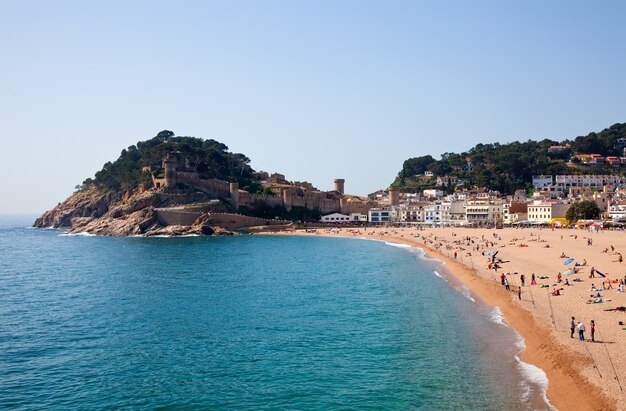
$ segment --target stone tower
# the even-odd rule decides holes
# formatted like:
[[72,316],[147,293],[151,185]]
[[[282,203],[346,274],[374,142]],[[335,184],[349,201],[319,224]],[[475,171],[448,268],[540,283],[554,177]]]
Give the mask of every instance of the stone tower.
[[344,194],[344,187],[345,179],[335,179],[334,182],[334,190],[340,193],[340,194]]
[[390,187],[388,192],[389,198],[389,202],[391,206],[398,206],[399,204],[399,189],[396,187]]
[[165,186],[170,187],[174,187],[176,184],[176,173],[177,161],[175,157],[170,154],[168,154],[163,161],[163,167],[165,171]]

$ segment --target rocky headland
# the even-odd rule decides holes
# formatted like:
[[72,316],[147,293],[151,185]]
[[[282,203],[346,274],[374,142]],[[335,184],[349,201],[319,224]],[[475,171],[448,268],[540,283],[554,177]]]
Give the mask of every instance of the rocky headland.
[[[233,232],[218,226],[211,226],[211,213],[224,213],[229,211],[225,205],[218,201],[213,201],[202,193],[169,193],[150,190],[138,190],[121,195],[111,191],[104,191],[95,186],[91,186],[74,193],[67,199],[35,220],[34,226],[41,228],[51,227],[68,229],[72,233],[84,232],[97,235],[120,236],[143,235],[147,236],[164,235],[178,236],[183,235],[232,235]],[[184,207],[199,214],[195,221],[189,225],[164,224],[158,219],[157,208]]]

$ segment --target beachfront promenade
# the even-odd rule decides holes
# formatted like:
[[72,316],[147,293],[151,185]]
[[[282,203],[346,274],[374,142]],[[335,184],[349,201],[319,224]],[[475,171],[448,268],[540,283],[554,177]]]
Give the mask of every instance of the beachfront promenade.
[[[450,274],[462,282],[485,303],[500,307],[507,323],[518,331],[525,339],[526,348],[521,355],[524,360],[543,369],[549,378],[548,397],[558,409],[626,409],[626,396],[623,390],[626,376],[626,312],[614,309],[626,306],[626,293],[619,291],[619,281],[626,277],[626,263],[620,261],[620,254],[626,253],[626,234],[622,231],[594,231],[567,229],[530,228],[524,229],[417,228],[363,227],[297,231],[290,234],[344,236],[377,239],[408,244],[425,249],[430,256],[443,260]],[[569,325],[572,316],[586,325],[585,341],[579,341],[577,332],[572,339]],[[590,320],[596,321],[595,342],[590,342]],[[500,283],[503,272],[512,290],[508,292]],[[522,273],[525,277],[525,284],[521,289],[521,301],[518,296]],[[537,283],[530,285],[533,273]],[[566,257],[573,258],[572,262],[566,265]],[[493,267],[493,261],[498,263],[497,272]],[[578,272],[566,275],[567,269]],[[596,271],[606,274],[606,278],[601,277]],[[596,273],[590,278],[592,266]]]

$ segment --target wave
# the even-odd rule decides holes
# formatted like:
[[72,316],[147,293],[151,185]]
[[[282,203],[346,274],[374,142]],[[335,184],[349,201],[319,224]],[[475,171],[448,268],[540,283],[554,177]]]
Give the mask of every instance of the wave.
[[472,296],[469,288],[465,286],[462,286],[457,288],[457,290],[465,297],[469,300],[474,303],[476,303],[476,301]]
[[409,245],[400,243],[395,243],[386,241],[382,241],[384,242],[384,244],[391,246],[406,249],[408,249],[413,248]]
[[495,323],[507,326],[507,324],[505,323],[503,315],[499,307],[493,307],[490,314],[489,319]]
[[435,276],[436,276],[440,278],[446,282],[447,282],[449,281],[436,270],[433,271],[433,272]]
[[71,233],[68,232],[64,233],[58,235],[63,237],[68,236],[80,236],[93,237],[97,236],[96,234],[88,233],[89,232],[85,232]]
[[[547,389],[549,381],[545,372],[540,368],[525,362],[520,359],[519,355],[515,355],[515,359],[520,370],[526,382],[537,385],[541,391],[541,396],[544,402],[546,403],[550,410],[556,411],[557,409],[550,402],[547,396]],[[532,395],[532,390],[530,386],[526,385],[522,382],[523,393],[522,394],[524,402]],[[525,348],[524,339],[520,336],[517,344],[520,348],[520,352]]]

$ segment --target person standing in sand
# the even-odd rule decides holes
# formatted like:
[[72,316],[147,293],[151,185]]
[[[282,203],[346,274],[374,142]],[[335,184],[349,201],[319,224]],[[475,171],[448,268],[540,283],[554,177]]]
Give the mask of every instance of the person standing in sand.
[[579,335],[579,339],[580,341],[584,341],[584,337],[585,327],[583,322],[579,321],[577,327]]
[[520,277],[521,286],[523,287],[525,284],[525,275],[523,274],[521,274]]
[[529,284],[534,285],[538,284],[536,282],[535,274],[533,273],[532,273],[531,278],[531,283]]
[[570,322],[570,324],[571,336],[569,337],[573,338],[574,336],[575,328],[576,326],[575,321],[575,317],[572,316]]
[[595,268],[596,267],[592,266],[590,272],[590,278],[595,278]]
[[590,325],[591,341],[594,342],[595,342],[595,324],[594,320],[591,320]]

